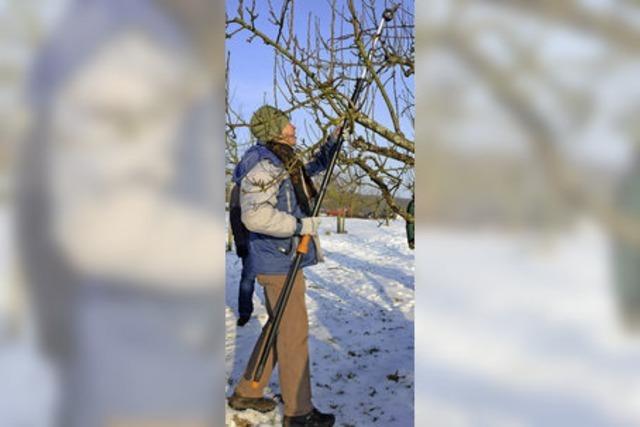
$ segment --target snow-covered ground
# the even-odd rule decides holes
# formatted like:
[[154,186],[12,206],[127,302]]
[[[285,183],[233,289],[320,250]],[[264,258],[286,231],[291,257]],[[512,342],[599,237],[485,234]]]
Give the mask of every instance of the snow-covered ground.
[[[325,218],[319,234],[327,262],[305,269],[310,329],[310,346],[313,398],[314,404],[322,410],[335,413],[339,426],[413,426],[413,378],[414,356],[414,256],[407,246],[403,220],[392,222],[390,226],[378,226],[377,221],[348,219],[346,224],[347,234],[335,234],[335,218]],[[227,325],[226,352],[226,366],[229,383],[227,394],[231,394],[232,388],[242,373],[262,325],[267,319],[262,289],[256,284],[254,317],[249,324],[241,328],[236,327],[237,290],[241,268],[240,260],[230,252],[227,257],[226,319]],[[264,415],[253,411],[237,412],[227,407],[227,426],[243,425],[241,419],[254,425],[281,425],[281,406],[277,412]],[[279,394],[276,371],[270,383],[271,394]]]
[[[525,233],[473,232],[420,226],[417,245],[416,274],[415,426],[442,427],[557,427],[631,427],[640,425],[640,338],[625,334],[618,323],[611,286],[606,237],[593,224],[586,223],[561,235],[542,237]],[[402,221],[378,228],[374,221],[347,221],[348,235],[321,235],[328,262],[306,270],[311,328],[311,348],[314,401],[320,408],[337,413],[339,426],[352,425],[413,426],[413,255],[406,247]],[[53,404],[53,378],[28,337],[14,342],[6,335],[0,344],[0,426],[45,426]],[[227,259],[227,378],[236,383],[266,315],[259,286],[255,299],[257,316],[245,328],[236,329],[234,312],[240,264],[231,253]],[[227,424],[233,426],[233,420],[246,419],[255,425],[279,425],[280,411],[266,415],[228,410]],[[1,241],[0,265],[6,265],[7,249]],[[325,219],[322,230],[333,230],[336,222]],[[0,236],[4,232],[5,220],[0,220]],[[278,393],[276,382],[272,383],[272,393]],[[4,281],[9,272],[1,272]]]
[[416,273],[417,282],[416,303],[416,425],[463,427],[469,426],[612,427],[640,426],[640,337],[625,334],[616,315],[608,256],[608,241],[599,228],[588,221],[563,234],[552,236],[482,232],[475,233],[419,227]]

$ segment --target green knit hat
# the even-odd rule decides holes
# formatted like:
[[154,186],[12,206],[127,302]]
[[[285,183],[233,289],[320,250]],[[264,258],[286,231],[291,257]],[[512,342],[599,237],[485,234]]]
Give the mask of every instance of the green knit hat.
[[250,122],[250,128],[251,132],[258,140],[265,141],[272,141],[279,137],[286,125],[290,122],[290,118],[285,113],[278,109],[269,105],[264,105],[254,112]]

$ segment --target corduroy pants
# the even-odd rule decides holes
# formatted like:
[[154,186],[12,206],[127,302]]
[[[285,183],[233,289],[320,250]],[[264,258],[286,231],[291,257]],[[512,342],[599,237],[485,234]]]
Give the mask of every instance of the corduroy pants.
[[[279,376],[281,392],[284,402],[284,416],[296,416],[306,414],[312,410],[308,344],[308,318],[305,300],[306,287],[303,274],[300,270],[296,277],[292,291],[282,319],[276,340],[276,346],[270,353],[258,388],[251,388],[251,379],[255,369],[259,352],[264,344],[265,338],[264,330],[255,346],[244,375],[238,384],[235,391],[238,395],[246,397],[262,397],[264,388],[268,383],[275,364],[279,364]],[[272,316],[272,310],[275,306],[286,279],[286,275],[257,275],[258,284],[264,286],[268,313]]]

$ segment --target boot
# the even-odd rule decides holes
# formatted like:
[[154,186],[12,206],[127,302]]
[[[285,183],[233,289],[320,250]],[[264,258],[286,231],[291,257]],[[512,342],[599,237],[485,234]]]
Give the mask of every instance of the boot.
[[251,409],[264,413],[274,410],[277,405],[274,399],[263,397],[258,398],[244,397],[240,396],[234,393],[231,397],[228,398],[228,403],[231,408],[240,411]]
[[335,421],[335,416],[332,414],[326,414],[319,412],[315,407],[308,414],[299,416],[291,417],[285,416],[283,420],[283,427],[330,427],[334,425]]

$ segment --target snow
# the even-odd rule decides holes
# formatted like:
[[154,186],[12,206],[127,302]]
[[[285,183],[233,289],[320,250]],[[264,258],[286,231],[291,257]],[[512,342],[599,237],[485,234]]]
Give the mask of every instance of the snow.
[[0,342],[0,391],[0,426],[48,427],[55,411],[55,381],[54,372],[39,354],[34,343],[33,339],[24,339],[19,342],[5,343]]
[[17,314],[12,312],[11,293],[15,291],[11,286],[16,286],[14,242],[14,234],[11,211],[3,205],[0,208],[0,379],[0,426],[48,427],[54,413],[55,405],[55,375],[38,350],[32,323],[28,320],[21,325],[22,329],[19,335],[15,333],[16,320],[11,317]]
[[[313,402],[321,411],[334,413],[340,426],[389,425],[406,426],[413,425],[414,307],[414,256],[407,246],[404,221],[393,221],[388,227],[372,220],[346,219],[347,234],[335,234],[335,219],[325,217],[319,233],[326,262],[305,269],[310,330],[310,347]],[[226,326],[226,367],[229,380],[227,391],[228,396],[243,371],[261,327],[267,319],[262,290],[258,284],[254,296],[254,317],[249,324],[241,328],[236,327],[237,290],[241,268],[240,260],[232,253],[227,253]],[[282,407],[266,415],[251,410],[238,412],[227,407],[226,420],[229,426],[241,425],[243,421],[256,425],[281,425]],[[279,393],[277,372],[274,372],[267,395],[275,395]]]
[[[577,227],[558,234],[515,233],[461,230],[420,225],[417,238],[415,337],[415,425],[465,427],[557,427],[628,427],[640,425],[640,339],[621,330],[612,296],[607,236],[596,225],[585,221]],[[328,261],[307,269],[314,404],[337,415],[337,426],[414,426],[414,331],[413,252],[407,250],[402,220],[380,228],[375,221],[347,220],[348,235],[334,234],[335,220],[324,219],[321,237]],[[54,405],[55,376],[38,354],[31,336],[17,341],[5,336],[0,345],[0,426],[46,426]],[[235,311],[240,262],[232,253],[227,253],[226,346],[227,395],[231,394],[266,316],[259,285],[255,297],[255,317],[243,328],[235,328]],[[256,425],[280,425],[281,410],[267,414],[226,410],[227,425],[235,426],[234,418]],[[268,393],[279,394],[275,372]],[[0,262],[4,266],[9,255],[4,248]],[[9,225],[1,217],[0,234]]]
[[625,333],[617,317],[613,296],[608,251],[609,243],[599,227],[584,221],[574,229],[555,235],[542,236],[530,233],[466,232],[433,228],[419,228],[418,253],[425,262],[417,264],[416,321],[416,425],[478,426],[615,427],[640,426],[640,337]]

